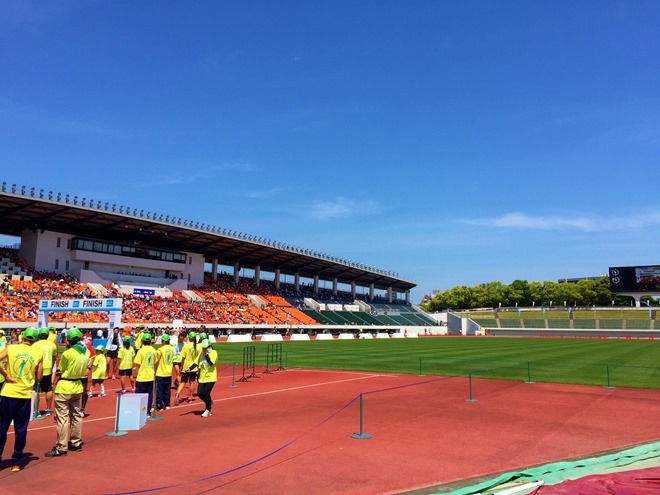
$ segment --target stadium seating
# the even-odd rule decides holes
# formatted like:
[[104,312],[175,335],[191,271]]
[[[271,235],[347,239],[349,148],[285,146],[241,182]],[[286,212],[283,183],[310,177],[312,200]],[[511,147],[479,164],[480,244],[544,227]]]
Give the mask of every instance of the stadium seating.
[[[133,289],[138,285],[132,284],[105,286],[96,283],[83,285],[69,275],[41,272],[36,272],[16,258],[12,251],[5,250],[0,261],[6,267],[20,266],[24,274],[17,280],[0,280],[0,321],[23,322],[36,320],[38,303],[42,299],[75,299],[105,297],[123,298],[122,323],[170,323],[175,319],[190,323],[236,324],[251,325],[361,325],[396,324],[390,318],[376,317],[365,312],[345,311],[334,312],[330,311],[317,312],[300,309],[299,303],[312,294],[310,287],[303,286],[301,291],[297,293],[286,285],[278,292],[272,283],[266,282],[257,286],[252,279],[241,279],[235,284],[232,276],[222,275],[214,282],[208,276],[204,285],[183,291],[160,290],[154,295],[135,295]],[[107,314],[102,312],[67,312],[49,314],[50,321],[65,321],[71,323],[107,323]],[[349,294],[340,294],[335,301],[352,302]],[[322,296],[328,298],[332,293],[324,289]],[[404,324],[411,325],[409,317]],[[291,304],[292,299],[298,306]]]

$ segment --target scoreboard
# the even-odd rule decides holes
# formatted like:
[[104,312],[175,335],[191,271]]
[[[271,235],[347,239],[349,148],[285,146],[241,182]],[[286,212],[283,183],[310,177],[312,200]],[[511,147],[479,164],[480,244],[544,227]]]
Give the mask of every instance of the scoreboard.
[[660,265],[656,266],[609,267],[610,290],[613,292],[645,292],[660,293]]

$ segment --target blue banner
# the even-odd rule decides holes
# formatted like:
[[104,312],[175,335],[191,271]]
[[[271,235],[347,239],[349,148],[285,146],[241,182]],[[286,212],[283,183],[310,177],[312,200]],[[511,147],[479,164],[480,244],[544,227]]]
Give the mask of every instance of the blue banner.
[[155,291],[156,290],[152,289],[134,288],[133,293],[136,295],[155,295]]

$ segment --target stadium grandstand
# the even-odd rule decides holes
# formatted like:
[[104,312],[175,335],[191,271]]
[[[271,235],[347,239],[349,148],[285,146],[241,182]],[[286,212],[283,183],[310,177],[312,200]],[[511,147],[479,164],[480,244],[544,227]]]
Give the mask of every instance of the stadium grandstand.
[[548,337],[628,338],[660,338],[660,333],[656,324],[656,309],[650,308],[594,307],[575,307],[507,308],[481,309],[452,312],[450,319],[455,318],[466,330],[465,334],[474,335]]
[[[265,238],[116,204],[2,182],[0,190],[0,234],[20,238],[20,242],[0,249],[0,328],[20,328],[37,322],[40,300],[118,298],[123,300],[121,323],[128,325],[145,324],[167,326],[178,320],[190,326],[203,324],[219,333],[231,330],[256,332],[344,332],[348,329],[367,332],[424,333],[440,326],[440,322],[411,303],[410,291],[416,284],[393,272]],[[102,312],[52,313],[51,322],[58,327],[69,325],[96,327],[107,323],[108,315]]]

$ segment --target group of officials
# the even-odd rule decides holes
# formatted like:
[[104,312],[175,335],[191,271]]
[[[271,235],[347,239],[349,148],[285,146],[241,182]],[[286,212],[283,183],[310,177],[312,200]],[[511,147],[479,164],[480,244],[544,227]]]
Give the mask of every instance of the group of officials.
[[[32,412],[31,401],[34,390],[45,393],[46,406],[45,415],[51,415],[53,404],[56,417],[57,442],[45,457],[64,457],[69,451],[82,452],[82,427],[85,403],[88,397],[88,381],[91,374],[92,386],[100,384],[101,396],[105,395],[103,383],[110,358],[105,355],[105,346],[96,346],[94,357],[84,342],[82,332],[75,327],[66,331],[66,348],[59,357],[57,347],[48,328],[37,329],[30,327],[22,332],[20,343],[7,345],[0,329],[0,461],[10,424],[14,424],[14,449],[11,460],[11,470],[15,472],[23,469],[28,426]],[[131,343],[131,337],[123,337],[121,348],[117,350],[118,370],[122,392],[134,391],[148,395],[148,411],[170,409],[172,379],[176,388],[175,405],[179,403],[181,393],[187,383],[190,402],[197,389],[197,395],[206,405],[201,417],[210,417],[213,403],[211,392],[217,380],[217,355],[205,332],[182,334],[182,348],[170,344],[170,336],[166,334],[161,337],[162,344],[157,349],[152,346],[153,336],[141,327]],[[153,394],[155,388],[156,392],[155,405]]]

